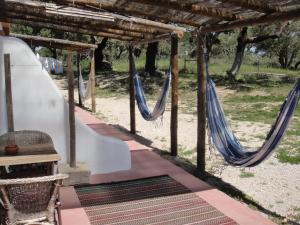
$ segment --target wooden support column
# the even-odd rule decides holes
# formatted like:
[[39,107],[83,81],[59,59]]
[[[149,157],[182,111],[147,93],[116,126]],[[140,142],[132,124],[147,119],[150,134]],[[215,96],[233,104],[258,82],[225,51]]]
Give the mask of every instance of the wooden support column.
[[172,35],[171,38],[171,56],[170,60],[172,76],[172,80],[171,101],[171,121],[170,125],[171,143],[171,155],[173,156],[177,156],[178,146],[177,141],[178,143],[178,38],[176,35]]
[[136,134],[136,126],[135,109],[135,97],[134,84],[134,80],[133,61],[133,51],[132,46],[129,46],[129,89],[130,107],[130,131],[132,134]]
[[0,28],[1,32],[0,30],[0,35],[7,36],[11,35],[10,34],[10,23],[2,22],[0,24],[2,28],[2,31]]
[[73,63],[72,61],[73,55],[71,52],[68,52],[67,59],[67,67],[68,87],[69,115],[69,119],[70,147],[70,167],[75,168],[76,166],[76,141],[75,114],[74,94],[74,82]]
[[198,80],[197,101],[197,115],[198,119],[197,128],[197,172],[201,173],[205,172],[205,157],[206,135],[206,80],[205,57],[205,35],[201,33],[197,33],[197,76]]
[[81,102],[80,89],[80,74],[81,70],[80,61],[81,56],[79,52],[77,52],[77,70],[78,86],[78,92],[79,106],[82,107],[83,105],[82,100]]
[[96,90],[95,73],[95,57],[94,50],[92,50],[91,66],[91,70],[90,74],[91,78],[91,96],[92,112],[95,113],[96,111]]
[[12,93],[11,74],[10,55],[11,54],[4,54],[5,73],[5,77],[6,103],[7,118],[8,124],[7,122],[8,128],[8,132],[13,132],[14,130],[13,110]]

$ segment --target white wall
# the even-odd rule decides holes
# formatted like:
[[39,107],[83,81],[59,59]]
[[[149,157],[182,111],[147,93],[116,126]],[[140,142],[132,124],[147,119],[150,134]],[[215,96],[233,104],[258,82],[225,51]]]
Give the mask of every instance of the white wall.
[[[67,103],[47,72],[43,70],[41,64],[28,46],[22,41],[18,39],[10,37],[0,37],[0,135],[7,132],[7,122],[5,98],[4,56],[5,53],[9,53],[11,58],[12,88],[15,130],[39,130],[48,133],[52,138],[56,149],[62,159],[61,162],[67,162],[69,157],[68,150],[69,141],[68,108]],[[121,170],[126,170],[131,168],[131,158],[129,150],[125,143],[116,139],[100,135],[95,132],[76,118],[76,147],[77,161],[83,161],[89,164],[92,173],[106,173]]]

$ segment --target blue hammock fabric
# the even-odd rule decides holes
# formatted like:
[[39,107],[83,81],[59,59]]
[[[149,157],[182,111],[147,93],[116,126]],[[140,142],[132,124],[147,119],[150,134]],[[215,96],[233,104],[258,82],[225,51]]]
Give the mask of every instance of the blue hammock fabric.
[[138,73],[136,70],[134,64],[132,67],[134,74],[134,80],[135,98],[140,112],[143,118],[148,121],[153,121],[162,116],[165,110],[168,95],[170,87],[171,79],[171,70],[166,71],[166,78],[163,84],[160,95],[152,112],[151,111],[148,106],[143,88],[142,82]]
[[215,148],[221,153],[224,158],[230,165],[244,167],[252,167],[259,164],[265,160],[275,151],[283,137],[295,110],[299,102],[300,96],[300,78],[297,82],[294,87],[290,92],[282,105],[276,121],[269,132],[263,145],[255,151],[250,151],[244,148],[237,139],[231,130],[227,122],[221,105],[217,95],[215,85],[207,71],[207,109],[208,129],[209,135]]

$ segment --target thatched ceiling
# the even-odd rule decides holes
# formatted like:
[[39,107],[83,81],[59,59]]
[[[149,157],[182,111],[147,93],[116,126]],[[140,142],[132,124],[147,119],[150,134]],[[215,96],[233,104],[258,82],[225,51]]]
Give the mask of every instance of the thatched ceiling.
[[37,27],[51,28],[70,32],[74,32],[112,38],[129,41],[146,40],[161,37],[166,37],[173,33],[181,34],[185,29],[180,27],[155,21],[148,20],[143,18],[122,15],[109,12],[81,9],[75,7],[37,1],[23,0],[0,0],[0,21],[26,25]]
[[178,0],[54,0],[50,1],[26,0],[0,0],[0,21],[47,28],[106,37],[129,41],[139,41],[158,40],[161,38],[167,38],[173,32],[180,36],[186,30],[181,25],[190,25],[192,30],[200,28],[202,32],[210,32],[262,24],[268,24],[296,19],[300,19],[300,0],[184,0],[186,1]]
[[165,22],[189,25],[199,27],[235,21],[239,21],[256,18],[281,12],[293,11],[295,14],[299,13],[298,19],[300,16],[300,0],[184,0],[186,1],[178,0],[60,0],[60,4],[70,4],[87,8],[91,8],[101,10],[108,10],[114,12],[122,13],[126,15],[141,16]]

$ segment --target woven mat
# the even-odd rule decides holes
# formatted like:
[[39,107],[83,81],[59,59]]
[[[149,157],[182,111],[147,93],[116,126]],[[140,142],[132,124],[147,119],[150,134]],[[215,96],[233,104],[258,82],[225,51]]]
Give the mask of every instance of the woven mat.
[[193,193],[187,188],[168,176],[161,176],[144,179],[122,182],[106,184],[85,186],[76,187],[76,191],[80,200],[82,206],[85,210],[89,218],[92,225],[108,224],[137,225],[154,224],[173,225],[190,224],[213,225],[219,224],[226,225],[232,225],[237,223],[226,216]]

